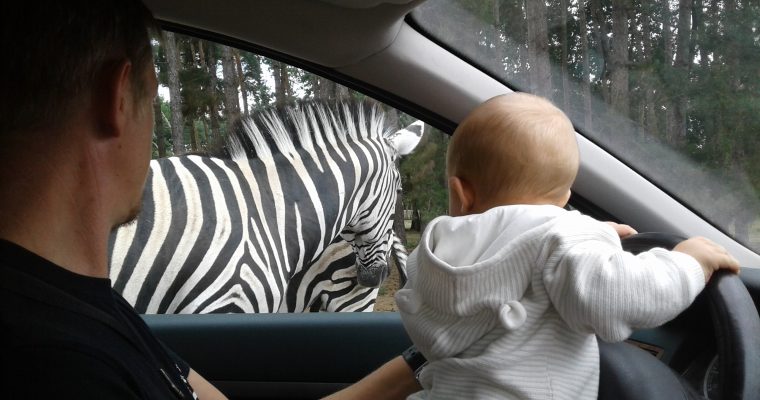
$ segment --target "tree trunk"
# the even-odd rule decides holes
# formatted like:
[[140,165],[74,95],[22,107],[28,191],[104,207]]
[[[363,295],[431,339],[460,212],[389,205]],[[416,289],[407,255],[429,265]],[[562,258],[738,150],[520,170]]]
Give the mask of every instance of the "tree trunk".
[[156,140],[157,150],[158,154],[158,158],[166,157],[166,150],[164,133],[166,129],[164,122],[163,114],[161,108],[160,97],[156,96],[153,103],[154,109],[154,115],[155,127],[154,132]]
[[[209,70],[208,62],[204,48],[204,41],[199,39],[198,46],[198,64],[202,71],[210,75]],[[213,85],[209,84],[205,89],[207,98],[208,98],[210,104],[215,104]],[[213,134],[208,128],[207,122],[207,118],[203,117],[202,120],[204,124],[206,135],[207,143],[211,142]],[[214,113],[210,109],[206,109],[209,114],[209,118],[214,118]],[[214,82],[214,79],[210,77],[210,82]]]
[[579,9],[580,29],[580,40],[582,64],[581,94],[584,104],[583,110],[584,120],[584,126],[587,131],[591,131],[593,129],[591,93],[590,85],[591,75],[589,59],[588,32],[588,24],[586,16],[586,9],[585,4]]
[[164,45],[166,54],[168,71],[168,83],[170,95],[171,125],[173,148],[174,155],[179,155],[185,152],[184,142],[183,119],[181,97],[179,75],[180,63],[174,33],[166,31],[164,34]]
[[672,14],[668,6],[664,4],[663,9],[663,20],[662,24],[663,30],[662,34],[663,38],[663,47],[664,53],[663,55],[667,64],[668,65],[672,65],[673,51],[673,19]]
[[219,133],[218,109],[219,111],[217,93],[216,89],[218,85],[218,81],[216,73],[217,67],[216,47],[212,42],[206,42],[208,47],[205,53],[206,58],[204,64],[203,63],[210,78],[210,83],[206,89],[209,100],[209,117],[210,121],[209,140],[212,135],[216,140]]
[[689,53],[693,57],[697,57],[697,45],[701,40],[700,34],[702,29],[704,16],[702,12],[703,6],[703,0],[694,0],[692,6],[691,15],[692,21],[691,42],[689,47]]
[[197,67],[198,65],[196,57],[196,53],[195,44],[196,40],[200,43],[200,39],[192,39],[190,41],[189,39],[190,53],[190,60],[189,64],[194,67]]
[[248,95],[245,83],[245,76],[243,72],[240,54],[238,50],[234,50],[233,54],[234,56],[237,71],[238,79],[239,77],[238,84],[239,84],[244,106],[243,112],[244,116],[249,114]]
[[336,83],[331,80],[315,75],[313,77],[313,91],[315,100],[324,101],[328,101],[335,98],[336,92]]
[[275,83],[275,104],[279,106],[285,105],[289,102],[291,93],[290,86],[289,75],[286,64],[276,61],[272,61],[271,65]]
[[[686,100],[684,91],[688,82],[690,59],[691,21],[691,9],[693,5],[692,0],[679,0],[677,31],[674,38],[669,43],[675,43],[675,58],[673,63],[676,79],[670,91],[670,97],[667,106],[667,111],[666,116],[667,120],[666,137],[667,142],[673,145],[678,146],[682,144],[685,138],[685,116]],[[670,51],[672,51],[672,45],[669,45]],[[665,54],[673,54],[669,52]]]
[[613,108],[625,115],[629,114],[628,83],[629,76],[628,69],[628,50],[629,44],[628,31],[630,10],[627,0],[613,0],[612,5],[612,38],[610,60],[609,64],[610,76],[610,103]]
[[198,134],[197,131],[195,121],[191,119],[189,122],[190,126],[191,140],[191,148],[192,152],[198,152],[199,148]]
[[222,46],[222,66],[224,90],[224,99],[225,111],[227,119],[228,131],[229,131],[233,122],[240,116],[239,99],[239,94],[237,86],[238,79],[232,50],[229,46]]
[[546,11],[546,5],[544,1],[525,0],[526,18],[528,27],[527,32],[528,55],[530,83],[531,91],[536,94],[547,98],[551,98],[551,75],[548,50],[548,25]]
[[[643,79],[641,84],[644,90],[643,109],[643,119],[642,124],[650,135],[659,136],[662,134],[658,116],[658,97],[655,92],[655,87],[652,83],[651,73],[647,73]],[[654,58],[655,47],[651,26],[653,21],[650,15],[644,17],[645,22],[644,25],[642,43],[642,63],[646,65],[648,70],[652,69],[651,63]]]
[[500,78],[508,79],[504,63],[505,58],[502,40],[502,21],[500,9],[501,0],[493,0],[491,5],[493,18],[493,29],[490,35],[491,47],[493,51],[493,59],[495,63],[495,69],[498,73]]
[[568,19],[568,0],[560,0],[561,18],[560,17],[561,31],[560,39],[561,43],[561,68],[562,90],[562,108],[566,113],[570,113],[570,91],[568,66],[570,65],[568,46],[570,40],[567,23]]
[[209,126],[206,119],[202,119],[203,129],[206,139],[206,140],[207,147],[213,147],[214,143],[213,142],[213,138],[210,131]]
[[[602,63],[597,74],[599,81],[604,82],[609,78],[609,65],[610,59],[609,36],[609,31],[607,19],[601,4],[600,0],[590,0],[590,12],[595,22],[595,29],[591,32],[595,39],[596,45],[602,53],[601,59]],[[602,97],[609,103],[609,92],[608,88],[605,84],[601,91]]]

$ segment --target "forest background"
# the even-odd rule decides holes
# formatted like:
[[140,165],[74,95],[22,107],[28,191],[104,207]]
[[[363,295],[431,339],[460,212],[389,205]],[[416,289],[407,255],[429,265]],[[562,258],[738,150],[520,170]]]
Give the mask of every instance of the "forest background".
[[[618,0],[443,0],[424,3],[415,16],[421,26],[512,87],[545,96],[569,114],[578,130],[622,159],[640,162],[645,153],[650,161],[637,168],[656,182],[663,170],[678,170],[680,179],[658,182],[675,196],[687,199],[690,205],[739,240],[752,247],[759,248],[758,222],[760,171],[755,165],[760,158],[760,101],[760,0],[672,0],[668,1]],[[154,41],[155,59],[161,90],[155,104],[154,158],[205,150],[225,137],[232,120],[257,110],[302,100],[367,99],[363,95],[317,75],[250,52],[191,37],[166,32]],[[445,152],[449,136],[429,126],[419,148],[400,163],[404,189],[398,207],[420,217],[413,228],[420,229],[431,219],[446,212]],[[391,124],[402,127],[415,119],[384,105]],[[687,162],[673,164],[673,153]],[[706,182],[704,175],[721,184]]]

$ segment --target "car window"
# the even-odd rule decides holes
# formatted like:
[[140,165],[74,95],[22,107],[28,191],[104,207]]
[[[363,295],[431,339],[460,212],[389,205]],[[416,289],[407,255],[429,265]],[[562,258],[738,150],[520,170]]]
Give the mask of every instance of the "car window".
[[599,1],[430,0],[415,9],[411,18],[424,33],[516,90],[532,92],[548,98],[570,115],[578,131],[610,152],[719,228],[756,251],[760,250],[759,224],[760,156],[760,78],[760,9],[755,2],[714,0],[632,1]]
[[[140,311],[148,313],[201,312],[238,312],[247,308],[237,305],[235,297],[253,296],[248,290],[270,301],[265,288],[246,288],[213,289],[214,285],[221,286],[225,271],[207,265],[206,252],[194,249],[195,243],[206,241],[213,235],[219,235],[222,218],[206,215],[213,222],[192,222],[188,219],[173,222],[162,229],[157,223],[140,236],[141,221],[159,220],[161,215],[172,216],[188,214],[186,202],[216,201],[220,196],[200,195],[207,186],[229,196],[241,196],[245,189],[234,191],[235,185],[209,182],[218,178],[199,169],[175,170],[171,165],[190,164],[185,157],[200,156],[217,156],[230,147],[228,136],[239,119],[270,107],[294,104],[301,101],[348,102],[359,100],[377,104],[384,111],[391,130],[402,129],[415,122],[415,118],[328,79],[270,58],[210,41],[167,31],[153,41],[155,65],[160,87],[154,103],[155,122],[153,148],[153,160],[170,160],[163,164],[153,161],[147,189],[154,192],[144,197],[143,214],[132,228],[122,229],[112,240],[113,253],[125,256],[112,256],[111,275],[115,288]],[[448,135],[426,125],[423,136],[413,153],[400,158],[398,165],[402,186],[394,216],[397,236],[409,251],[416,245],[420,231],[429,220],[446,212],[447,205],[444,172],[444,164]],[[396,311],[393,295],[399,286],[399,273],[391,266],[390,275],[378,290],[355,288],[357,279],[343,276],[347,272],[310,272],[305,270],[288,277],[272,274],[266,279],[275,287],[278,281],[304,287],[294,295],[305,298],[290,311],[316,310],[327,311],[366,310],[367,299],[377,298],[374,311]],[[160,181],[168,187],[161,197],[153,186],[157,175],[165,175]],[[333,261],[338,264],[349,262],[335,249]],[[278,191],[270,186],[250,189],[260,193]],[[229,295],[208,294],[212,290],[229,290]],[[252,264],[250,274],[257,276],[263,273]],[[242,212],[222,203],[229,214]],[[152,263],[144,261],[161,258],[165,261]],[[268,240],[262,233],[255,241]],[[254,173],[265,168],[253,165]],[[261,312],[264,308],[253,307],[252,312]],[[280,287],[282,298],[289,291]],[[222,176],[221,181],[237,180]],[[275,265],[273,259],[262,264]],[[206,244],[198,244],[198,249],[205,249]],[[150,248],[160,249],[151,255]]]

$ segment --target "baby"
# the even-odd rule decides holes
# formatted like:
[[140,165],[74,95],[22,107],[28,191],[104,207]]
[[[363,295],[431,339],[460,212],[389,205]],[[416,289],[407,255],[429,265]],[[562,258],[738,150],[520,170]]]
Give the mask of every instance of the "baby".
[[417,348],[430,361],[418,377],[424,390],[413,395],[409,399],[435,398],[468,399],[497,398],[522,399],[597,399],[599,375],[599,357],[596,335],[604,341],[622,341],[635,329],[652,327],[665,323],[688,307],[716,269],[723,268],[738,271],[738,262],[721,247],[705,238],[692,238],[677,245],[673,251],[656,248],[635,256],[622,250],[619,236],[635,233],[629,226],[600,222],[582,214],[564,209],[579,167],[579,153],[572,124],[562,112],[548,101],[532,95],[516,93],[498,96],[480,105],[459,125],[450,142],[447,161],[450,215],[437,218],[426,227],[418,247],[408,258],[409,282],[396,296],[404,325]]

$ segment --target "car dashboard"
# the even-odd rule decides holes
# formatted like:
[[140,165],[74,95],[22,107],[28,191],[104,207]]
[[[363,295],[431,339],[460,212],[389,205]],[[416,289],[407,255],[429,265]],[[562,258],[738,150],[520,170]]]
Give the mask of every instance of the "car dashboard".
[[[355,382],[390,359],[400,354],[411,342],[405,332],[398,313],[392,312],[368,313],[241,314],[173,315],[144,315],[145,319],[154,331],[195,369],[210,380],[232,399],[279,398],[283,399],[318,398]],[[652,354],[679,374],[692,388],[711,400],[717,400],[720,371],[715,359],[717,351],[706,297],[699,295],[690,309],[659,328],[635,331],[628,342]],[[757,307],[760,297],[760,269],[744,268],[741,276]]]
[[[721,372],[718,360],[718,350],[715,331],[707,299],[703,291],[695,300],[690,308],[671,321],[657,328],[635,331],[626,342],[650,353],[675,371],[696,391],[709,400],[720,400],[720,376]],[[746,286],[755,304],[755,308],[760,308],[760,269],[744,267],[741,272],[740,277]]]

